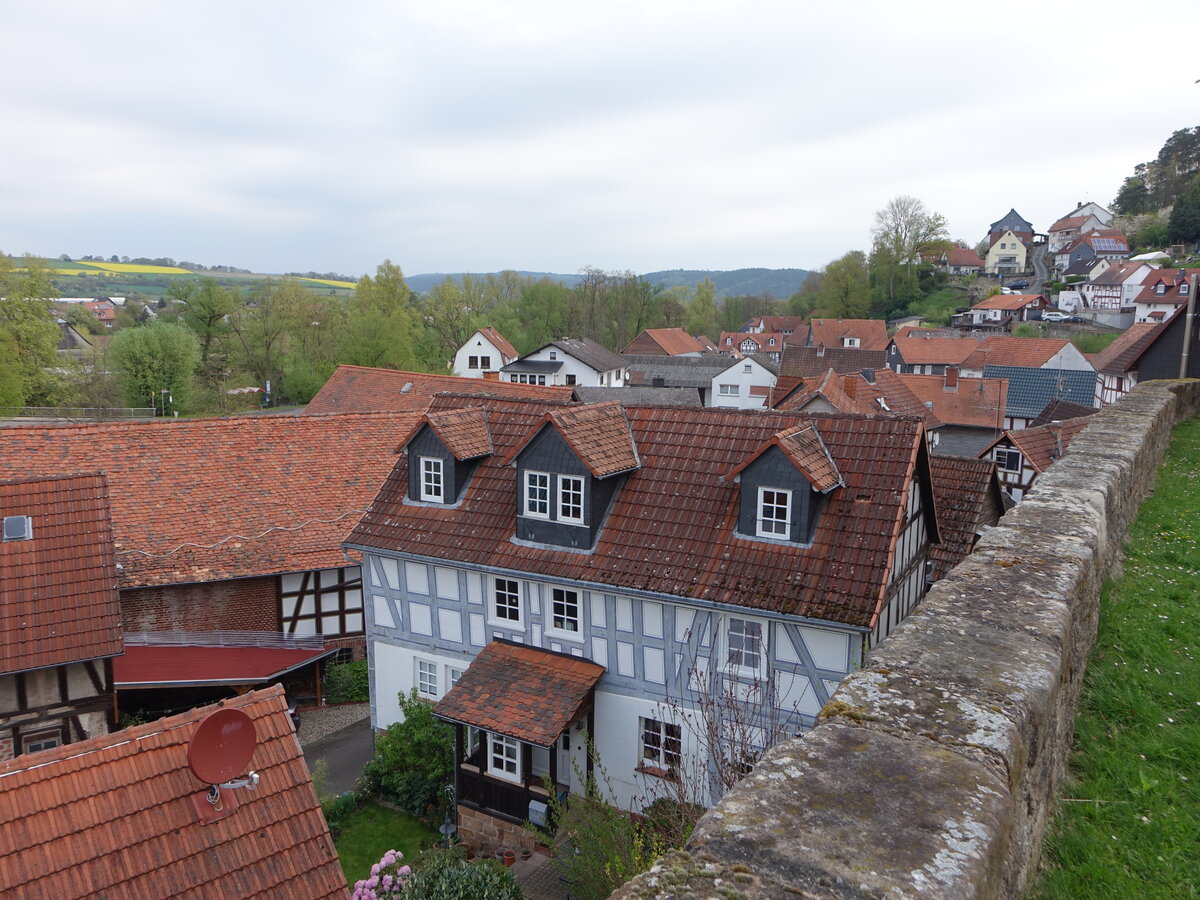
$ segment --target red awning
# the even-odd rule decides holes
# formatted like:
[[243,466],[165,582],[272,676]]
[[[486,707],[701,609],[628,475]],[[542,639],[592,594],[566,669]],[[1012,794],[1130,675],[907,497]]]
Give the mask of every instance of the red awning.
[[142,688],[175,686],[257,684],[277,678],[290,671],[337,652],[336,649],[297,649],[214,646],[126,646],[124,655],[113,658],[114,683],[117,688]]

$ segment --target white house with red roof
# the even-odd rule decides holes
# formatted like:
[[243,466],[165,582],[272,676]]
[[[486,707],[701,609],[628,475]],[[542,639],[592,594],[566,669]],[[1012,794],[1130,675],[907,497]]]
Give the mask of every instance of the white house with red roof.
[[455,375],[474,378],[496,377],[500,369],[519,358],[519,354],[510,342],[493,327],[486,326],[477,330],[457,351],[452,362],[452,369]]
[[1179,308],[1186,305],[1192,290],[1193,279],[1200,274],[1200,268],[1182,269],[1159,269],[1150,274],[1142,283],[1141,288],[1135,299],[1134,321],[1138,323],[1144,322],[1161,323],[1167,320]]

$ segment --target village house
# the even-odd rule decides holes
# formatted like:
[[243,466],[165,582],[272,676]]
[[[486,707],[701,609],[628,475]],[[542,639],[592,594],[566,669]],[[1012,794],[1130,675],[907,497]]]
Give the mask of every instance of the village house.
[[803,334],[786,334],[778,332],[724,332],[720,335],[718,347],[721,352],[732,355],[736,358],[758,354],[764,355],[776,362],[780,361],[785,347],[801,345],[807,333],[806,329]]
[[1004,414],[1007,403],[1008,383],[1004,379],[988,378],[961,378],[957,367],[947,366],[942,375],[923,375],[913,374],[893,375],[942,422],[931,435],[932,450],[939,455],[974,456],[1000,434],[1004,426]]
[[902,329],[893,336],[886,349],[886,365],[894,371],[901,374],[944,375],[948,366],[958,367],[980,347],[980,339],[972,336],[951,336],[920,330]]
[[73,474],[0,481],[0,518],[4,527],[0,550],[0,761],[108,733],[113,724],[114,696],[112,659],[123,652],[117,577],[105,476],[101,474]]
[[1107,227],[1107,222],[1092,213],[1065,216],[1051,225],[1047,232],[1047,249],[1051,254],[1055,254],[1070,244],[1083,234],[1094,229],[1101,229]]
[[487,326],[477,330],[457,351],[451,364],[454,374],[463,377],[477,378],[496,377],[501,369],[519,358],[519,354],[509,341],[493,327]]
[[620,355],[675,356],[696,357],[707,352],[714,352],[717,348],[705,338],[692,337],[683,328],[661,328],[657,329],[645,329],[620,351]]
[[1012,431],[1007,431],[981,452],[980,457],[994,460],[1001,487],[1014,502],[1019,501],[1028,493],[1038,476],[1066,454],[1072,437],[1084,428],[1090,421],[1085,417]]
[[164,900],[175,898],[287,898],[291,900],[350,900],[345,878],[289,717],[284,693],[278,686],[225,701],[224,714],[245,714],[254,737],[247,769],[258,775],[254,790],[221,787],[217,807],[207,801],[208,785],[195,773],[189,748],[201,721],[218,708],[200,709],[0,763],[0,835],[0,897],[66,900],[107,897]]
[[1004,414],[1004,429],[1014,431],[1027,428],[1051,402],[1064,401],[1091,408],[1099,408],[1100,380],[1094,369],[1076,370],[1019,366],[987,365],[983,371],[983,378],[1005,379],[1008,384]]
[[1130,255],[1128,240],[1124,234],[1114,229],[1093,229],[1076,238],[1056,252],[1053,257],[1055,270],[1062,273],[1074,265],[1086,260],[1097,258],[1105,258],[1111,260],[1122,260]]
[[1147,322],[1159,323],[1167,321],[1176,309],[1186,306],[1195,280],[1200,274],[1200,267],[1191,269],[1159,269],[1147,275],[1134,301],[1135,308],[1134,323]]
[[1007,294],[999,293],[984,299],[965,312],[954,315],[950,321],[955,327],[973,329],[986,328],[999,331],[1009,331],[1015,323],[1040,320],[1042,311],[1052,306],[1045,294]]
[[745,333],[757,334],[768,333],[774,333],[786,335],[798,334],[798,340],[804,340],[808,327],[803,316],[757,316],[749,319],[740,330]]
[[1001,219],[991,224],[988,235],[988,250],[986,254],[984,270],[986,274],[997,276],[1014,275],[1026,271],[1028,252],[1034,241],[1034,232],[1032,224],[1022,218],[1013,208],[1009,213]]
[[973,352],[961,361],[961,373],[963,377],[973,378],[985,376],[984,369],[989,366],[1000,366],[1094,372],[1092,365],[1071,341],[1064,339],[1042,338],[1027,338],[1007,336],[990,336],[977,344]]
[[543,386],[549,385],[619,387],[625,386],[628,374],[623,359],[589,338],[564,338],[545,345],[501,369],[501,379],[515,383]]
[[[752,755],[778,735],[810,727],[835,685],[916,606],[925,591],[929,545],[938,538],[924,428],[912,417],[821,415],[703,409],[622,407],[614,403],[567,407],[545,402],[443,397],[400,442],[403,455],[345,546],[364,558],[374,726],[380,729],[400,717],[396,694],[414,689],[456,728],[456,787],[460,834],[489,830],[513,846],[532,840],[521,823],[545,820],[547,777],[557,794],[578,792],[591,765],[583,730],[602,759],[618,804],[629,810],[674,791],[674,782],[718,750],[701,742],[693,728],[707,697],[732,695],[754,714],[754,746],[729,749]],[[698,786],[706,804],[720,791],[705,778]]]
[[949,455],[934,455],[931,459],[935,497],[941,541],[931,547],[930,556],[932,564],[931,581],[937,581],[944,577],[973,550],[975,545],[989,527],[994,527],[1009,506],[997,476],[996,466],[993,460]]

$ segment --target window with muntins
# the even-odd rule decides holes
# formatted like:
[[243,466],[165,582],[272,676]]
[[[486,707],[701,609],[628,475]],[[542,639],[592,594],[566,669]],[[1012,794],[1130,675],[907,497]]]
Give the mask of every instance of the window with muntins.
[[580,609],[578,591],[554,588],[552,592],[551,615],[551,626],[554,630],[576,633],[580,632]]
[[468,357],[468,369],[479,369],[479,357],[473,355]]
[[642,759],[643,763],[672,770],[679,766],[681,751],[681,726],[649,718],[641,718],[641,731]]
[[521,779],[520,754],[520,743],[515,739],[489,732],[489,774],[510,781],[519,783]]
[[549,491],[550,477],[548,473],[532,471],[527,471],[525,482],[525,515],[542,518],[549,518]]
[[998,468],[1008,471],[1020,471],[1022,467],[1021,460],[1021,455],[1018,451],[1005,449],[997,449],[995,452],[995,458]]
[[719,395],[724,396],[739,396],[739,385],[735,384],[718,384]]
[[424,501],[443,502],[444,495],[443,460],[436,457],[420,457],[421,469],[421,499]]
[[759,489],[757,525],[756,535],[760,537],[788,538],[790,536],[792,491],[763,487]]
[[495,578],[493,619],[519,624],[521,620],[521,610],[519,582],[511,579]]
[[737,618],[729,619],[727,638],[727,662],[731,666],[758,671],[762,669],[763,657],[763,628],[760,622]]
[[417,660],[416,664],[417,686],[418,693],[424,696],[437,698],[438,694],[438,669],[437,664],[426,660]]
[[582,478],[574,476],[559,476],[559,520],[570,522],[583,522],[583,502],[584,484]]

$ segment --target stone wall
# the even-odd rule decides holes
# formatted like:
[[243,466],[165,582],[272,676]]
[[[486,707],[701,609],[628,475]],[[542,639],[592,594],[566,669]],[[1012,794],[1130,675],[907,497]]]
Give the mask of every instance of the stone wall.
[[618,898],[678,895],[687,886],[700,896],[867,898],[1017,898],[1034,873],[1056,788],[1066,771],[1080,684],[1096,631],[1100,585],[1119,570],[1121,544],[1143,498],[1149,493],[1175,424],[1200,410],[1200,381],[1146,383],[1095,416],[1068,451],[953,573],[932,588],[918,609],[841,684],[813,731],[775,747],[751,774],[702,818],[685,853],[675,854],[613,895]]

